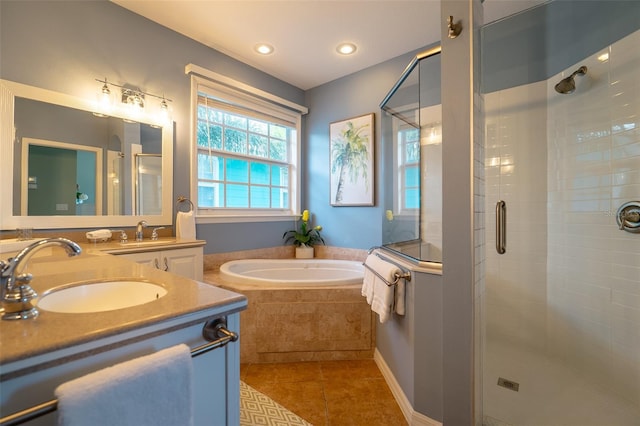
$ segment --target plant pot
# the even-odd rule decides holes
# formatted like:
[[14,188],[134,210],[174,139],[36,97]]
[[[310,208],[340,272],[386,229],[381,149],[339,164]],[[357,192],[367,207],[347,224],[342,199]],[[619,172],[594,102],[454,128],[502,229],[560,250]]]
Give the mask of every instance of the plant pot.
[[295,252],[295,254],[296,258],[301,259],[310,259],[314,257],[314,248],[309,246],[299,246],[301,247],[296,247]]

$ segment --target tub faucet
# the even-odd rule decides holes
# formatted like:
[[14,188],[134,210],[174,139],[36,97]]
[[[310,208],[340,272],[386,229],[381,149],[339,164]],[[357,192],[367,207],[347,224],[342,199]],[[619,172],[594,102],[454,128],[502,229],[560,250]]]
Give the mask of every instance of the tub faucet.
[[4,310],[2,320],[25,319],[34,318],[39,314],[32,302],[37,296],[37,293],[33,290],[29,284],[33,277],[31,273],[25,273],[17,274],[23,263],[26,263],[33,253],[45,247],[52,246],[62,246],[66,251],[69,256],[75,256],[80,254],[82,250],[78,244],[65,238],[51,238],[38,241],[28,246],[18,253],[15,257],[5,261],[0,260],[0,280],[2,295],[2,302]]
[[136,230],[135,239],[138,243],[139,242],[143,241],[143,228],[147,228],[147,222],[143,220],[142,220],[138,222]]

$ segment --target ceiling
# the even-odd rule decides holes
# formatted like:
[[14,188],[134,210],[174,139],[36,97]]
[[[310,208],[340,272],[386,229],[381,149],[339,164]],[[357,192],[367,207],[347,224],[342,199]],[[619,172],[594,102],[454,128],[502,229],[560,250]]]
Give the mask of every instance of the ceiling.
[[[440,0],[161,0],[111,0],[117,4],[136,13],[297,87],[306,90],[428,45],[440,40]],[[546,0],[484,0],[485,22],[490,22],[544,2]],[[338,55],[336,48],[340,42],[351,42],[357,44],[357,51],[351,56]],[[256,43],[269,43],[276,49],[268,56],[260,56],[253,50]]]

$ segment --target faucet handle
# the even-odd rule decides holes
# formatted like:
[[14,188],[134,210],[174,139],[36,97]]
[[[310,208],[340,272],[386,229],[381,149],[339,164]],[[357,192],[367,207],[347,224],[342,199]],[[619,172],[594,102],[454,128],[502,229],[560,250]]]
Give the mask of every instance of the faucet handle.
[[160,230],[165,229],[164,225],[163,227],[158,227],[154,228],[152,232],[151,237],[152,240],[156,240],[158,239],[158,235],[157,231]]
[[1,318],[4,320],[30,319],[38,316],[38,311],[33,301],[38,297],[38,294],[33,290],[29,284],[33,277],[31,273],[24,273],[15,277],[16,282],[10,290],[7,290],[3,298],[4,313]]
[[120,243],[124,243],[128,242],[128,237],[125,231],[123,230],[112,230],[112,232],[120,232]]
[[19,285],[29,284],[32,280],[34,276],[30,273],[21,273],[23,274],[19,274],[16,278],[16,284]]

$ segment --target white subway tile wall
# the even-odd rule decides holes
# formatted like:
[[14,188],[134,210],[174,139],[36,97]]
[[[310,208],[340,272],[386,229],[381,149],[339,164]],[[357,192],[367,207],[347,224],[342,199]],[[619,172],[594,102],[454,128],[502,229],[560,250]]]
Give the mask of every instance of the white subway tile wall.
[[[549,337],[556,354],[632,400],[640,401],[640,235],[621,231],[617,227],[615,214],[620,205],[628,201],[640,200],[640,48],[639,30],[549,80],[547,91],[549,96],[548,113],[548,247]],[[569,95],[555,94],[553,87],[555,83],[583,64],[589,68],[585,77],[576,77],[576,91]]]

